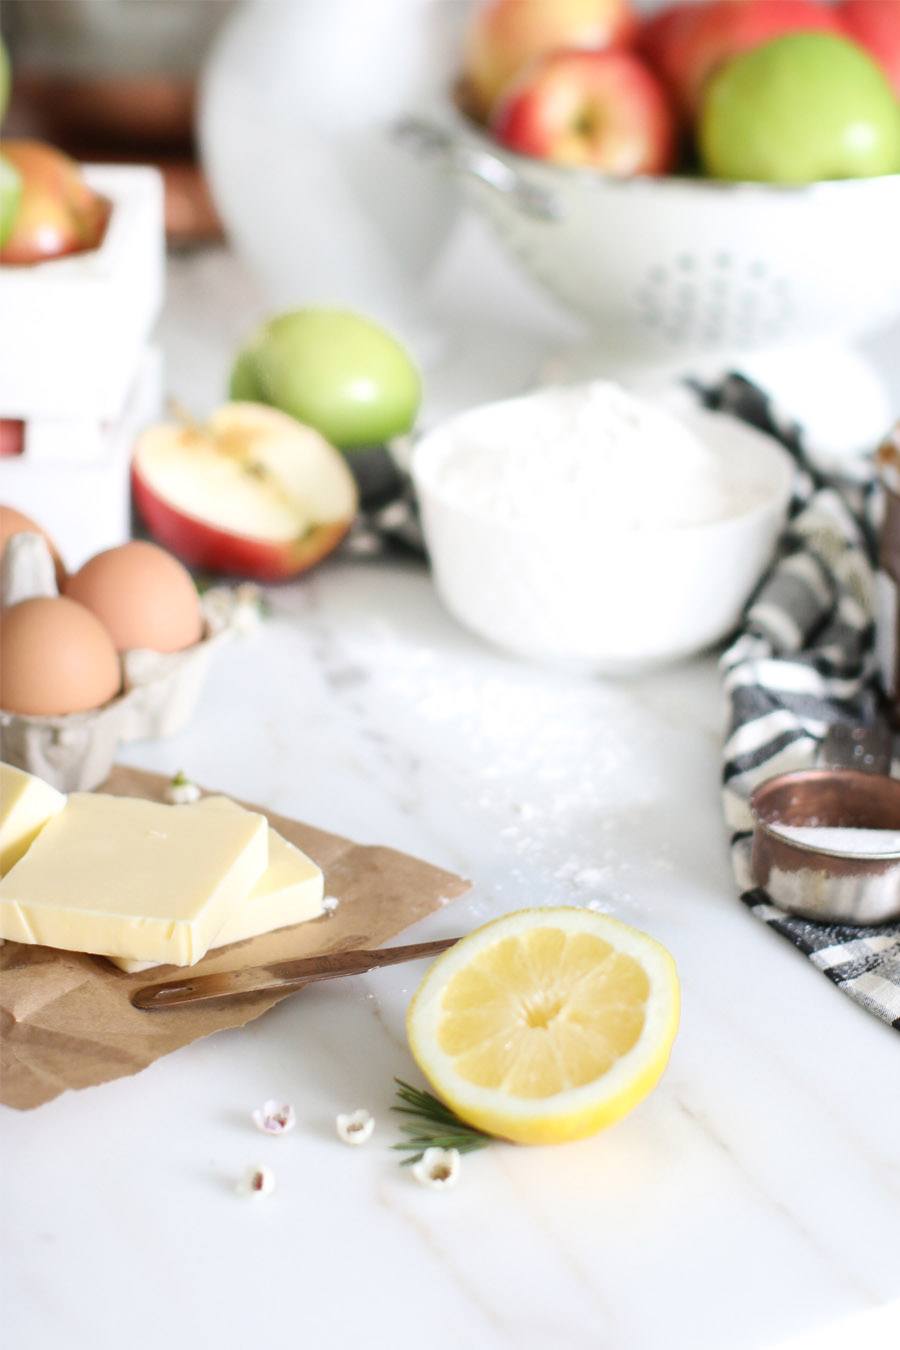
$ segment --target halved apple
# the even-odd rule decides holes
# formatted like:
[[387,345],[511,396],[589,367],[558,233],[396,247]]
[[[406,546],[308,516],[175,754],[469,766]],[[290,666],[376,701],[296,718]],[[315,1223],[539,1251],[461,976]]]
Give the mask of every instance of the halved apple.
[[335,549],[347,533],[358,507],[356,483],[341,454],[317,432],[275,409],[253,403],[235,402],[223,406],[203,425],[162,424],[149,428],[138,440],[132,464],[133,502],[152,535],[184,561],[205,569],[267,581],[283,580],[307,570]]

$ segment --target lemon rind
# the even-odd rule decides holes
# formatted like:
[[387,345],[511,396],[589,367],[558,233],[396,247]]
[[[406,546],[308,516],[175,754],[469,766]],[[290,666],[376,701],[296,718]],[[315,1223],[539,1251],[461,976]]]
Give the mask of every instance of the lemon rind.
[[[623,1117],[651,1091],[666,1068],[680,1017],[679,983],[675,963],[670,953],[655,939],[614,917],[572,905],[518,910],[490,922],[440,956],[427,973],[407,1011],[407,1030],[412,1055],[428,1080],[462,1118],[494,1134],[526,1143],[562,1142],[587,1136]],[[648,973],[652,990],[642,1031],[634,1045],[599,1080],[543,1098],[520,1098],[472,1083],[457,1074],[452,1057],[440,1048],[437,1031],[441,1014],[441,995],[454,974],[468,964],[478,952],[505,937],[515,936],[545,924],[567,932],[591,932],[612,943],[617,950],[636,959]]]

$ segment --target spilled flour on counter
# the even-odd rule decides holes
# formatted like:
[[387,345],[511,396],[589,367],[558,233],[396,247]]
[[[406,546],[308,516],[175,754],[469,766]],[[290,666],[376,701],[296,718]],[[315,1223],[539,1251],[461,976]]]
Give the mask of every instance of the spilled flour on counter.
[[532,904],[582,904],[641,924],[648,895],[666,897],[665,882],[692,841],[669,826],[670,811],[662,796],[662,774],[655,761],[663,728],[641,703],[623,690],[579,675],[548,679],[542,670],[503,661],[459,638],[459,644],[431,645],[427,633],[412,636],[375,617],[342,636],[342,659],[369,672],[364,690],[344,687],[343,694],[368,725],[376,708],[379,723],[397,726],[396,736],[369,742],[380,761],[378,786],[441,840],[441,858],[464,872],[473,837],[479,841],[478,894],[461,902],[474,923],[494,915],[498,899],[507,909]]
[[732,458],[716,453],[678,417],[612,383],[599,381],[577,387],[546,390],[462,416],[457,422],[452,447],[435,467],[434,485],[444,499],[501,524],[547,530],[548,522],[559,521],[567,531],[608,526],[646,531],[703,524],[726,519],[765,499],[771,488],[737,469]]

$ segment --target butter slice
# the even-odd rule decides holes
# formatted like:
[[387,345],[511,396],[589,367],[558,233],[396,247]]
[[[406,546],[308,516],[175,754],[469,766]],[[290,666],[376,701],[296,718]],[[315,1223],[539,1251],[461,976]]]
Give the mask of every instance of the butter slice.
[[200,959],[233,910],[251,891],[268,866],[267,822],[262,815],[165,805],[140,799],[77,792],[46,825],[20,861],[0,881],[0,938],[96,954],[110,953],[137,960],[189,965]]
[[8,764],[0,763],[0,876],[4,875],[19,861],[49,819],[66,805],[66,797],[41,779]]
[[[318,917],[323,913],[324,881],[321,869],[306,855],[271,828],[268,828],[269,867],[246,899],[236,907],[212,942],[211,950],[285,927],[295,925]],[[245,809],[225,797],[213,796],[205,798],[190,809],[196,810],[217,809],[246,814]],[[134,960],[110,955],[109,960],[121,970],[133,973],[151,968],[160,963]]]

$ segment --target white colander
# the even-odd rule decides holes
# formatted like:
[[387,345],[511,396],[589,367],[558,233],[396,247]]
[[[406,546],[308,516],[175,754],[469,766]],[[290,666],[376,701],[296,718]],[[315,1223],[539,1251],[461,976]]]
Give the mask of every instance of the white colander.
[[459,114],[444,126],[408,118],[398,130],[421,150],[440,156],[529,275],[593,327],[593,348],[619,367],[675,367],[826,339],[840,343],[880,326],[900,312],[900,175],[793,186],[727,182],[685,177],[615,179],[591,170],[551,164],[505,151]]

